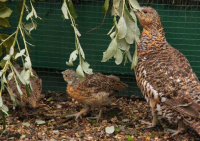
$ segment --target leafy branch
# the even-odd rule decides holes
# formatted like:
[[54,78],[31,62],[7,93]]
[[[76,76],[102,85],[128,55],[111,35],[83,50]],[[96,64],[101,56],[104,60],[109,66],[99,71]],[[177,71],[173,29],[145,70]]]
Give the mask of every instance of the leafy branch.
[[[131,67],[131,69],[134,69],[137,64],[137,44],[139,41],[140,32],[138,27],[137,25],[137,21],[136,17],[134,13],[134,10],[139,10],[140,12],[140,7],[137,1],[135,0],[113,0],[112,11],[112,16],[114,16],[113,20],[114,22],[113,26],[109,32],[108,35],[110,35],[111,39],[111,43],[109,45],[107,49],[103,54],[102,62],[106,62],[107,61],[113,57],[115,58],[115,62],[117,65],[121,64],[123,60],[123,55],[125,59],[124,63],[125,65],[128,59],[132,62]],[[132,59],[130,52],[130,45],[134,43],[135,41],[135,52]],[[109,10],[109,0],[105,0],[104,6],[103,7],[105,13]],[[119,17],[119,19],[117,22],[117,17]]]
[[74,30],[75,36],[75,48],[76,48],[71,54],[68,62],[65,63],[69,66],[73,66],[73,62],[77,59],[77,54],[79,59],[79,64],[76,70],[76,74],[77,73],[80,80],[83,80],[84,78],[84,72],[88,74],[92,74],[93,73],[91,68],[89,68],[90,64],[89,63],[85,61],[85,55],[80,43],[79,38],[81,35],[77,28],[77,23],[76,25],[75,20],[77,16],[71,0],[67,0],[67,3],[66,0],[63,0],[63,4],[61,9],[64,17],[64,19],[69,19],[71,20],[71,24]]
[[[26,36],[24,35],[28,35],[30,38],[30,32],[34,29],[36,29],[37,25],[34,19],[35,18],[39,18],[32,4],[31,0],[29,1],[31,6],[31,12],[29,12],[29,8],[26,4],[26,0],[23,0],[22,2],[20,16],[18,24],[15,32],[14,32],[9,36],[5,34],[0,34],[0,47],[2,50],[3,46],[6,50],[6,54],[1,61],[1,65],[2,69],[0,71],[1,82],[0,97],[0,110],[6,114],[8,115],[7,110],[8,112],[8,110],[7,106],[3,104],[2,96],[2,92],[5,88],[9,91],[6,85],[7,81],[8,78],[9,81],[10,80],[14,77],[15,82],[19,93],[21,97],[23,95],[22,91],[19,85],[22,84],[27,86],[31,89],[30,81],[30,77],[34,77],[33,73],[32,72],[32,65],[28,49],[28,45],[32,45],[30,43],[26,41]],[[7,0],[0,0],[0,4],[3,8],[0,9],[0,18],[4,15],[8,15],[5,17],[9,17],[11,14],[11,10],[10,9],[9,11],[4,2]],[[19,73],[12,62],[14,60],[16,61],[20,56],[23,64],[23,70]],[[26,20],[31,20],[31,23],[27,24],[23,23],[23,19],[25,8],[28,15],[26,16]],[[18,38],[19,34],[21,34],[23,41],[24,45],[24,49],[21,49],[19,43]],[[9,70],[9,72],[7,79],[6,80],[6,72]],[[5,27],[9,27],[8,21],[7,26],[4,23]],[[17,45],[17,49],[15,49],[16,44]],[[25,90],[29,91],[29,88]],[[3,9],[7,9],[8,10],[1,10]],[[28,91],[27,94],[29,93]]]

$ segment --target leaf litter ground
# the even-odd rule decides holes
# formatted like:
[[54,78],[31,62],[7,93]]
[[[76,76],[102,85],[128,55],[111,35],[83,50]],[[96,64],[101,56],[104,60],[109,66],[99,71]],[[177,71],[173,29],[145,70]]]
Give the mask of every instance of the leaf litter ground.
[[[32,140],[55,141],[82,141],[87,140],[96,141],[100,140],[109,141],[163,141],[167,140],[172,141],[181,141],[200,140],[200,139],[196,133],[190,129],[188,129],[184,132],[180,134],[170,138],[170,134],[165,132],[165,128],[177,128],[167,123],[167,121],[160,120],[160,126],[153,128],[148,129],[147,126],[141,123],[140,120],[151,121],[152,116],[149,107],[144,99],[142,99],[135,97],[120,97],[113,103],[109,105],[104,108],[103,116],[98,123],[94,120],[91,120],[86,117],[95,116],[99,112],[96,110],[91,111],[84,115],[83,115],[82,119],[78,119],[76,122],[74,118],[64,118],[68,114],[78,112],[82,107],[82,105],[76,101],[75,101],[70,98],[65,94],[49,92],[44,95],[43,94],[38,108],[34,110],[28,110],[28,116],[24,116],[21,112],[21,108],[17,108],[16,111],[10,111],[10,116],[6,119],[7,126],[6,130],[2,131],[3,127],[1,122],[0,127],[0,140],[14,140],[18,141]],[[111,127],[114,126],[115,131],[111,134],[106,133],[105,128],[107,127]]]

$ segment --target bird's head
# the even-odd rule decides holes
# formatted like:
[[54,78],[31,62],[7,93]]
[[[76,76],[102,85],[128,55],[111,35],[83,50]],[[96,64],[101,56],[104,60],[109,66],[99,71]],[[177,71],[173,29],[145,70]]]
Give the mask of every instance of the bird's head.
[[137,16],[142,27],[145,28],[154,28],[158,29],[158,26],[161,26],[161,23],[160,18],[156,10],[151,7],[147,7],[143,6],[145,7],[141,7],[141,12],[137,11],[135,11],[135,13]]
[[63,75],[64,80],[70,85],[76,80],[78,79],[78,77],[75,71],[73,70],[68,69],[70,70],[66,70],[60,73],[64,74]]

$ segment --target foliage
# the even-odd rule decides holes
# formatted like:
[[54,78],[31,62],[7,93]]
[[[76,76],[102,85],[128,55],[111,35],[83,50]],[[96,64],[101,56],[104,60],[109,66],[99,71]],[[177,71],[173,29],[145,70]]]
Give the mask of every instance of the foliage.
[[85,55],[83,50],[79,41],[79,38],[81,35],[77,28],[77,24],[75,22],[76,17],[77,19],[77,15],[72,3],[71,0],[68,1],[64,0],[63,3],[63,4],[61,9],[63,14],[64,19],[70,19],[71,21],[72,26],[74,30],[75,36],[75,48],[76,48],[71,54],[68,62],[65,63],[69,66],[73,66],[73,62],[77,59],[77,55],[79,59],[79,64],[76,70],[76,74],[77,73],[80,80],[83,80],[84,78],[84,72],[88,74],[92,74],[92,69],[89,68],[89,63],[85,61]]
[[[108,47],[106,51],[103,53],[103,57],[102,62],[106,62],[107,61],[113,57],[115,58],[115,63],[118,65],[122,63],[123,59],[123,56],[125,59],[124,64],[126,63],[128,59],[132,62],[131,67],[131,69],[134,69],[137,64],[137,47],[135,47],[135,52],[132,59],[130,52],[130,45],[134,43],[135,41],[135,46],[139,41],[139,37],[140,33],[139,29],[137,25],[137,21],[136,17],[134,13],[134,10],[139,10],[140,12],[140,7],[137,1],[135,0],[126,0],[128,1],[122,0],[113,0],[112,11],[112,13],[114,24],[108,34],[111,38],[111,42]],[[103,10],[106,14],[109,9],[109,0],[105,0],[104,7],[103,5]],[[117,21],[117,17],[119,17],[118,23]]]
[[[33,73],[32,72],[32,66],[29,53],[28,46],[29,45],[33,45],[26,41],[26,35],[30,37],[32,37],[30,35],[31,31],[37,28],[37,24],[35,20],[33,19],[39,18],[32,4],[31,0],[29,1],[31,8],[28,7],[27,4],[26,0],[22,0],[19,7],[20,7],[20,15],[18,24],[15,32],[14,32],[10,35],[4,34],[0,34],[0,49],[1,53],[0,55],[4,57],[3,58],[0,63],[1,68],[0,73],[1,80],[0,97],[0,110],[6,114],[8,115],[8,108],[7,106],[3,104],[2,95],[2,91],[6,88],[9,93],[9,91],[6,86],[7,82],[7,79],[10,80],[14,77],[15,82],[17,86],[18,91],[21,95],[23,94],[21,89],[19,85],[20,84],[26,85],[27,89],[26,90],[28,95],[29,93],[29,89],[31,89],[30,81],[30,77],[34,77]],[[5,2],[8,0],[0,0],[0,21],[4,21],[0,23],[1,23],[0,28],[3,28],[10,27],[10,24],[7,18],[11,15],[12,11],[10,8],[6,7],[6,6]],[[16,70],[13,64],[13,61],[15,61],[20,58],[21,58],[23,65],[23,71],[20,73]],[[21,36],[24,44],[24,48],[22,50],[20,47],[18,39],[19,37],[17,36]],[[31,22],[27,24],[22,20],[25,12],[24,13],[25,9],[27,13],[26,20]],[[7,77],[6,72],[10,72],[9,73]],[[3,53],[4,49],[6,51]]]

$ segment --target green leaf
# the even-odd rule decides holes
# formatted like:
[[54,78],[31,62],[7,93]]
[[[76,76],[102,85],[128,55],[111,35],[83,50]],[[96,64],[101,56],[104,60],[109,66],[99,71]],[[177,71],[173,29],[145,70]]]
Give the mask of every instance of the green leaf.
[[32,65],[31,62],[29,55],[28,57],[27,55],[25,59],[26,61],[24,65],[25,65],[25,68],[30,69]]
[[[14,39],[13,37],[10,37],[8,40],[3,43],[3,46],[10,49],[11,46],[13,45]],[[10,36],[6,34],[0,34],[0,41],[2,41],[8,38]],[[9,50],[6,51],[9,52]]]
[[25,122],[21,124],[27,127],[31,126],[30,125],[30,123],[29,122]]
[[74,8],[74,6],[71,0],[67,0],[67,2],[69,9],[70,13],[75,20],[77,17],[78,17],[76,12]]
[[138,2],[136,1],[138,0],[129,0],[129,2],[133,8],[137,9],[137,10],[141,11],[141,8]]
[[78,79],[82,81],[83,79],[84,81],[84,73],[82,68],[81,65],[79,65],[76,70],[76,72],[78,75]]
[[135,50],[132,61],[131,68],[131,69],[135,69],[136,66],[138,62],[137,51],[137,44],[135,44]]
[[6,2],[8,0],[0,0],[0,2]]
[[12,10],[10,8],[6,7],[2,8],[0,10],[0,18],[6,18],[10,16],[12,12]]
[[110,35],[111,39],[115,39],[114,38],[116,34],[116,31],[112,32]]
[[63,14],[65,19],[69,19],[68,14],[68,7],[66,3],[66,0],[64,0],[63,2],[63,6],[62,4],[61,10]]
[[[12,46],[14,41],[14,39],[15,38],[11,37],[3,43],[4,48],[5,47],[7,55],[8,54],[10,54],[10,52],[11,54],[10,49]],[[0,39],[2,42],[10,36],[6,34],[0,34]],[[17,52],[16,48],[15,50],[13,47],[12,50],[13,51],[13,48],[14,49],[14,52],[13,52],[11,53],[15,53],[14,54],[14,56]]]
[[15,72],[17,76],[21,82],[21,83],[25,85],[26,84],[24,80],[19,73],[15,68],[14,66],[13,69]]
[[15,59],[16,59],[21,56],[24,55],[25,51],[25,49],[22,49],[20,52],[15,55]]
[[133,30],[132,31],[130,27],[127,27],[127,33],[125,37],[125,41],[126,40],[128,44],[133,44],[135,39],[135,34]]
[[128,138],[128,141],[134,141],[134,140],[130,135]]
[[3,101],[1,95],[0,97],[0,107],[4,106],[3,105]]
[[11,57],[14,53],[14,46],[11,46],[9,53]]
[[0,25],[4,27],[11,27],[11,26],[8,20],[4,18],[0,18]]
[[104,52],[103,53],[103,58],[101,62],[105,62],[109,60],[109,59],[113,57],[116,52],[118,48],[117,46],[118,46],[117,42],[117,38],[115,37],[111,42],[109,45],[108,49]]
[[77,28],[74,26],[73,26],[75,30],[75,32],[80,38],[81,35]]
[[39,125],[47,123],[46,122],[42,120],[36,120],[35,124],[36,123]]
[[123,14],[127,14],[131,21],[135,23],[136,22],[138,21],[134,18],[133,18],[128,9],[126,3],[125,5],[125,13]]
[[121,0],[113,0],[113,7],[118,8],[119,8],[119,5]]
[[3,59],[4,60],[9,60],[11,56],[7,54]]
[[3,110],[7,113],[9,110],[7,106],[3,104],[2,107]]
[[4,68],[6,62],[7,61],[2,59],[0,62],[1,69],[2,68]]
[[67,62],[65,63],[69,66],[73,66],[73,60],[74,62],[77,58],[78,50],[74,50],[70,55],[69,62]]
[[27,24],[24,25],[25,29],[29,31],[29,35],[31,31],[37,28],[37,24],[35,22],[33,23],[32,21],[31,23]]
[[90,64],[83,60],[82,61],[81,66],[84,72],[88,74],[92,74],[93,72],[91,71],[93,70],[89,68]]
[[1,78],[4,72],[1,70],[0,72],[0,76]]
[[120,18],[122,13],[123,7],[123,0],[113,0],[113,5],[111,15],[113,16],[117,16],[117,14]]
[[117,65],[121,64],[121,63],[123,60],[123,55],[120,49],[117,49],[117,50],[114,56],[115,60],[115,62]]
[[16,86],[17,84],[17,89],[21,96],[22,94],[23,96],[23,93],[19,85],[17,83]]
[[26,20],[29,20],[30,17],[31,19],[34,15],[36,19],[38,17],[36,12],[32,4],[32,2],[30,2],[31,4],[31,9],[32,9],[30,13],[26,16]]
[[26,84],[30,84],[30,79],[31,75],[30,70],[27,70],[23,69],[20,74],[21,78],[22,77]]
[[135,13],[131,10],[129,17],[131,15],[130,19],[132,17],[135,22],[136,23],[137,23],[137,19]]
[[120,17],[117,27],[118,27],[118,38],[121,39],[125,37],[127,32],[127,28],[126,23],[124,17]]
[[130,46],[125,39],[124,37],[123,39],[119,39],[117,40],[118,46],[120,49],[125,51],[130,49]]
[[106,13],[108,12],[109,6],[109,0],[105,0],[104,4],[102,8],[103,12]]
[[85,55],[83,50],[80,44],[81,43],[78,43],[78,47],[82,57],[85,59]]
[[132,62],[132,58],[129,50],[128,52],[127,50],[126,55],[127,55],[130,62]]
[[[124,13],[124,15],[125,21],[129,30],[130,28],[134,33],[135,36],[136,29],[137,27],[138,29],[137,24],[135,21],[137,20],[134,20],[132,16],[129,12],[130,11]],[[130,34],[130,36],[131,36],[131,35]]]
[[12,71],[8,76],[8,78],[7,76],[8,80],[11,80],[14,74]]

